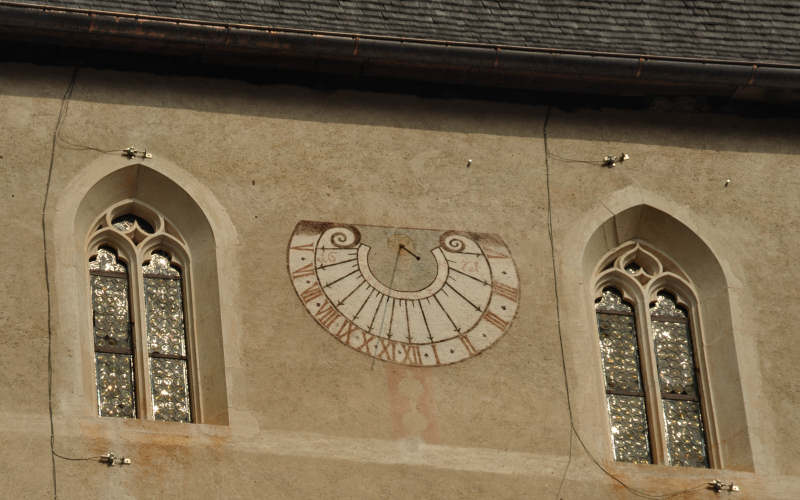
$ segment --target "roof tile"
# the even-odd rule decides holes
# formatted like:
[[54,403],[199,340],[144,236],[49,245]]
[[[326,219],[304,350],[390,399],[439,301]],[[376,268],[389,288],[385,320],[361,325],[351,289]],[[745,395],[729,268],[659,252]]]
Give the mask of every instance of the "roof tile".
[[162,0],[28,0],[38,4],[175,17],[204,21],[224,22],[420,38],[482,43],[630,53],[800,63],[800,2],[785,0],[548,0],[428,0]]

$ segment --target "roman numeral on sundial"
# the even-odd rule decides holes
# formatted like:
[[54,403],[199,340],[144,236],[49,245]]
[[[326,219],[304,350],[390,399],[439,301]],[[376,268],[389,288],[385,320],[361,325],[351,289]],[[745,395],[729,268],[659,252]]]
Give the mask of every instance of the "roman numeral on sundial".
[[323,295],[323,292],[319,285],[319,283],[315,282],[305,290],[300,293],[300,297],[303,302],[307,303]]
[[492,259],[500,259],[509,258],[509,256],[494,250],[484,249],[484,254],[487,258]]
[[313,263],[310,263],[297,269],[292,272],[292,278],[295,279],[314,275],[315,274]]
[[351,334],[359,329],[355,324],[349,321],[345,320],[339,328],[335,335],[340,341],[348,345],[350,341]]
[[314,245],[313,243],[310,243],[306,244],[289,247],[293,250],[304,251],[308,251],[313,252],[314,250]]
[[493,292],[498,295],[506,298],[514,302],[518,302],[518,289],[498,282],[494,282],[492,286]]
[[[392,362],[395,358],[395,350],[396,346],[394,341],[388,340],[379,339],[379,347],[382,349],[378,355],[380,357],[386,356],[385,359],[392,360]],[[391,346],[391,350],[389,349]]]
[[504,320],[491,311],[487,311],[484,316],[484,319],[501,330],[503,330],[508,326],[508,322]]
[[462,343],[466,349],[470,356],[477,354],[477,351],[471,342],[469,338],[465,335],[459,335],[459,338]]
[[417,345],[406,344],[404,347],[404,355],[401,361],[406,364],[415,365],[421,365],[422,361],[420,351],[420,347]]
[[338,312],[333,305],[326,301],[320,308],[316,314],[317,319],[322,326],[329,330],[332,325],[340,316]]

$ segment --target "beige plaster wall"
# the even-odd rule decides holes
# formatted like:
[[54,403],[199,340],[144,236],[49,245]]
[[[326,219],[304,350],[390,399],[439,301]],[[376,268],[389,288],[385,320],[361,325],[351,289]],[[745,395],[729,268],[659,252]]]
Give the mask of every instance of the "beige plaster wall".
[[[103,419],[94,416],[92,367],[81,345],[86,313],[69,309],[77,269],[71,268],[85,236],[55,227],[70,214],[47,213],[53,309],[55,447],[61,455],[80,457],[112,451],[132,457],[132,466],[113,469],[91,461],[55,461],[59,498],[178,498],[554,498],[567,462],[571,462],[562,498],[627,498],[633,495],[601,473],[573,438],[571,460],[569,426],[547,226],[543,125],[546,107],[249,84],[230,81],[80,69],[61,134],[72,143],[104,149],[147,148],[155,158],[143,162],[181,185],[207,213],[223,251],[217,252],[230,424],[226,426]],[[661,493],[681,490],[717,478],[737,481],[743,498],[800,498],[800,430],[798,426],[800,352],[792,326],[800,321],[800,309],[793,304],[800,270],[794,263],[800,247],[797,163],[799,148],[797,121],[662,112],[607,110],[551,111],[548,149],[561,157],[586,160],[624,151],[633,158],[614,170],[551,158],[551,192],[560,299],[569,304],[581,303],[591,277],[584,275],[580,244],[610,215],[644,202],[666,212],[693,229],[717,256],[728,281],[741,391],[747,408],[747,435],[729,437],[751,442],[753,470],[692,470],[610,462],[603,406],[576,402],[576,428],[599,461],[635,488]],[[310,318],[295,295],[286,272],[286,245],[296,222],[303,219],[500,233],[514,255],[523,295],[516,320],[504,337],[479,356],[451,366],[423,369],[376,362],[339,344]],[[3,227],[0,355],[5,383],[0,384],[0,423],[3,497],[48,498],[53,489],[49,444],[47,365],[47,303],[42,251],[41,213],[55,122],[71,69],[0,65],[0,161]],[[120,156],[61,145],[56,150],[49,207],[69,207],[76,180],[133,164]],[[570,383],[574,386],[600,376],[581,372],[587,351],[573,339],[594,328],[591,316],[568,307],[562,321]],[[716,494],[700,489],[684,498],[712,498]]]

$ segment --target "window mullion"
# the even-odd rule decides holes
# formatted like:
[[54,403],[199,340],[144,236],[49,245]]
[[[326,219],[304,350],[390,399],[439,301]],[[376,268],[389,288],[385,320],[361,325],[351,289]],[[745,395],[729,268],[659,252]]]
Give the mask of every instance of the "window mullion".
[[149,360],[146,326],[146,311],[144,299],[144,286],[141,254],[137,251],[136,260],[132,274],[132,287],[134,328],[135,348],[136,383],[137,389],[137,403],[139,407],[139,417],[150,420],[154,420],[150,379]]
[[649,308],[647,303],[638,303],[635,309],[637,323],[642,379],[645,392],[647,415],[649,426],[652,459],[654,464],[667,464],[667,451],[665,443],[665,433],[663,419],[663,406],[660,395],[660,387],[652,333],[652,327],[649,315]]
[[182,287],[184,311],[184,321],[186,349],[188,360],[188,377],[190,394],[191,410],[194,422],[200,423],[203,422],[203,412],[200,395],[199,379],[199,358],[196,343],[197,341],[193,302],[190,267],[188,262],[182,262],[184,271],[182,282]]

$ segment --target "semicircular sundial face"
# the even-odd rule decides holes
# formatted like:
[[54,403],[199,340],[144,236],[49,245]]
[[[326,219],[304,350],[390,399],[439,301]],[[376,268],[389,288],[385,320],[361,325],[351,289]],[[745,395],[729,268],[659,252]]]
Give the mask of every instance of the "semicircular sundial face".
[[289,243],[288,266],[292,282],[302,303],[317,323],[343,344],[381,360],[416,366],[435,366],[453,363],[475,356],[493,344],[509,327],[515,316],[519,299],[519,282],[515,266],[508,249],[501,239],[494,235],[463,232],[398,228],[321,222],[301,221],[296,226]]

